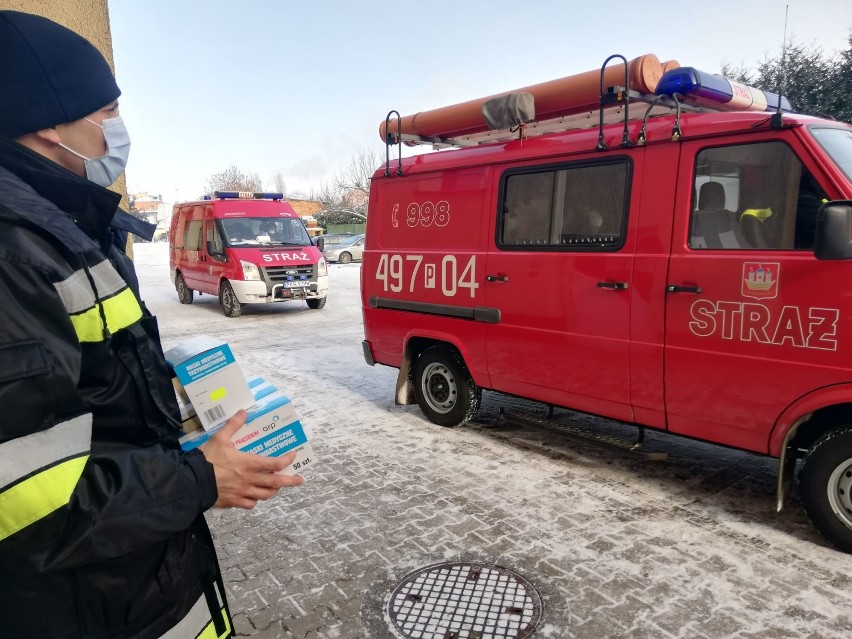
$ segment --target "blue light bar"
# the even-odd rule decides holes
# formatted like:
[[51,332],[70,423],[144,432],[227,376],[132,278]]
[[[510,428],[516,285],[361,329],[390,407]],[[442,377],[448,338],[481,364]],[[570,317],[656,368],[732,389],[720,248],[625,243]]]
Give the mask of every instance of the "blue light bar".
[[[698,70],[692,67],[679,67],[666,72],[659,81],[655,93],[659,95],[671,96],[676,93],[683,98],[683,101],[696,106],[725,111],[777,111],[779,99],[777,94],[760,90],[717,75]],[[781,97],[781,111],[793,112],[792,106],[786,98]]]
[[284,198],[283,193],[267,192],[251,192],[229,191],[214,191],[214,197],[220,199],[258,199],[281,200]]

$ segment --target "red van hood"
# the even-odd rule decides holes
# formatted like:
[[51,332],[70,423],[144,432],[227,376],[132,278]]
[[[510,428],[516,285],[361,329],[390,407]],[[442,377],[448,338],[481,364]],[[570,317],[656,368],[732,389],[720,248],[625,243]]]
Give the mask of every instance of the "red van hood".
[[229,249],[237,259],[248,261],[260,266],[276,266],[312,264],[317,262],[321,255],[315,246],[284,246],[259,249],[255,248],[233,247]]

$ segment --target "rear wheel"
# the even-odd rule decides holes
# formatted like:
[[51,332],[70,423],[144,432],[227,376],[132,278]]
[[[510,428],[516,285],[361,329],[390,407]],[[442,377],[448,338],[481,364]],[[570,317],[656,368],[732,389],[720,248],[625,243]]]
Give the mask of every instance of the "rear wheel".
[[471,419],[479,406],[481,391],[475,384],[459,354],[453,349],[442,346],[434,346],[425,350],[417,360],[414,370],[414,388],[416,401],[427,418],[434,423],[449,427],[455,426]]
[[852,427],[846,426],[840,429],[827,433],[811,447],[804,459],[799,478],[799,489],[804,508],[814,526],[833,544],[841,550],[852,553]]
[[235,293],[229,282],[225,281],[221,284],[220,297],[220,302],[225,316],[232,318],[240,316],[242,309],[242,305],[237,298]]
[[306,299],[307,304],[309,308],[314,309],[322,309],[326,305],[327,297],[328,296],[320,298],[312,298]]
[[339,262],[342,264],[347,264],[351,262],[352,258],[351,254],[347,252],[344,252],[340,254],[339,258]]
[[182,274],[178,273],[175,280],[175,285],[179,300],[181,304],[192,304],[194,296],[194,291],[187,286],[183,277]]

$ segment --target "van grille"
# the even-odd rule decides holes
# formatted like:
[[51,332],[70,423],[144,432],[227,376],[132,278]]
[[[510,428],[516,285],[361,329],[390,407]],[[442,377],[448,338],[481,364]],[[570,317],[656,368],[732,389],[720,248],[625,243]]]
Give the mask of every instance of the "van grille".
[[296,280],[309,280],[313,279],[314,273],[314,264],[304,264],[306,265],[286,266],[272,266],[263,268],[265,275],[264,279],[274,283]]

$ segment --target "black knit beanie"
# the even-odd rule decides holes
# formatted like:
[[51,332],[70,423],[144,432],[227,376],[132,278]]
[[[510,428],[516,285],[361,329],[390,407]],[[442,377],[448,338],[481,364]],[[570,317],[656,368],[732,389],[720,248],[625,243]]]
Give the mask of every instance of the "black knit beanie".
[[9,10],[0,10],[0,133],[12,138],[80,119],[113,102],[121,94],[111,70],[103,56],[90,42],[71,30],[43,17]]

